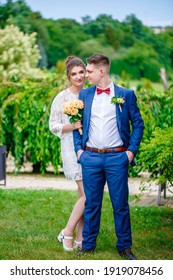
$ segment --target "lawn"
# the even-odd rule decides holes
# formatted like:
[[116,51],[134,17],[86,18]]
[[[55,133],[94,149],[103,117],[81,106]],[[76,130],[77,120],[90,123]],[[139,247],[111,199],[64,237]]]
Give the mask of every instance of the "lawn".
[[[0,189],[0,260],[73,260],[78,259],[75,252],[64,252],[61,245],[57,240],[57,235],[64,226],[76,200],[76,191],[46,190],[6,190]],[[173,209],[164,207],[147,207],[131,206],[131,216],[133,239],[133,249],[139,260],[173,260]],[[103,201],[101,225],[99,235],[97,241],[97,247],[95,253],[91,255],[84,256],[80,259],[97,260],[119,260],[121,259],[115,248],[116,236],[115,238],[112,210],[109,198],[108,193],[105,193]]]
[[[162,92],[164,91],[163,84],[160,82],[151,82],[151,85],[155,91],[158,91]],[[141,84],[142,80],[142,79],[140,80],[130,80],[129,83],[130,88],[133,87],[135,87]],[[168,85],[170,85],[170,82],[168,82]]]

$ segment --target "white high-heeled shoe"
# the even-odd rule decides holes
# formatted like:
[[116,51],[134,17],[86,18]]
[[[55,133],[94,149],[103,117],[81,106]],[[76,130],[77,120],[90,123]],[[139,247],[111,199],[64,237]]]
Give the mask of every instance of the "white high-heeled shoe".
[[73,251],[73,247],[70,247],[70,248],[66,246],[65,241],[65,239],[70,240],[74,239],[73,238],[72,236],[65,236],[64,234],[64,230],[62,230],[58,236],[57,237],[57,238],[59,241],[60,242],[63,244],[63,249],[66,251]]
[[80,246],[82,243],[82,241],[78,241],[76,240],[75,239],[73,248],[76,249],[81,249],[81,246]]

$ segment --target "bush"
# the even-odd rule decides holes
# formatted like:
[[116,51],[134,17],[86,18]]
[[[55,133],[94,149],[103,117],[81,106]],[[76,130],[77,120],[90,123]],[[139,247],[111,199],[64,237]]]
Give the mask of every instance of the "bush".
[[[58,166],[61,165],[60,148],[59,139],[49,132],[49,116],[51,103],[56,94],[62,90],[66,86],[62,77],[58,82],[52,81],[39,83],[26,81],[27,83],[20,87],[7,97],[4,101],[0,111],[0,143],[7,146],[7,152],[12,154],[15,160],[16,171],[19,171],[26,158],[29,161],[43,173],[47,170],[46,169],[50,163],[53,165],[55,173],[58,173]],[[1,91],[5,92],[5,88],[8,92],[8,86],[3,86]]]
[[165,128],[172,127],[173,125],[173,92],[170,91],[166,93],[161,92],[148,89],[146,89],[142,87],[139,91],[137,91],[138,102],[141,112],[142,116],[144,120],[145,127],[143,140],[147,139],[148,141],[156,127]]
[[38,77],[42,76],[42,72],[38,69],[36,67],[40,58],[40,54],[38,48],[36,44],[36,32],[29,35],[24,33],[19,30],[19,28],[13,25],[5,26],[5,29],[0,29],[0,75],[3,80],[7,80],[11,79],[15,81],[20,79],[24,77],[34,77],[38,76]]
[[159,184],[163,184],[168,183],[169,186],[173,186],[173,148],[172,150],[173,144],[173,127],[170,127],[166,129],[157,128],[152,134],[151,140],[147,140],[141,144],[140,151],[140,156],[139,156],[143,170],[148,170],[151,174],[150,179],[153,180],[157,180]]

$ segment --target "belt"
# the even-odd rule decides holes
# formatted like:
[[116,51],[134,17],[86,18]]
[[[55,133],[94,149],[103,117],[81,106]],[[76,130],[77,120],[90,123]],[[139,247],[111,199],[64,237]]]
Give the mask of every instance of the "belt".
[[114,148],[102,149],[96,148],[85,146],[85,150],[92,151],[98,153],[103,153],[118,152],[122,152],[127,150],[127,148],[123,146],[116,147]]

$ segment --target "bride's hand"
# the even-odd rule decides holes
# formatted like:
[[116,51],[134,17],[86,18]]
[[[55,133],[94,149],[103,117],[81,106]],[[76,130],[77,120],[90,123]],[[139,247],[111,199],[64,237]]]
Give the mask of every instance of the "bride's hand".
[[74,130],[77,129],[82,128],[82,124],[80,120],[78,120],[78,121],[73,123],[72,125]]

